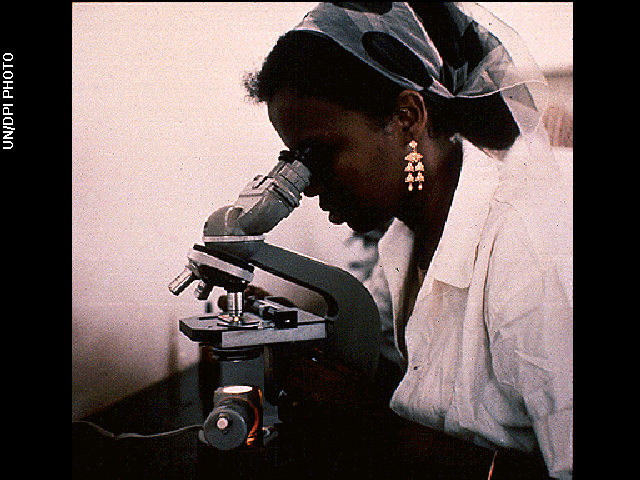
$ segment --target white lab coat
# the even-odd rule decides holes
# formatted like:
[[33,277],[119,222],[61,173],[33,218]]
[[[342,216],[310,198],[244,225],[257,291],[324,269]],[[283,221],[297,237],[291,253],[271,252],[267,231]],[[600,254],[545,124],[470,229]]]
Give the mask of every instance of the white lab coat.
[[[407,372],[394,394],[389,406],[401,416],[484,445],[495,445],[531,451],[538,442],[552,477],[572,478],[573,381],[572,204],[571,180],[547,160],[538,162],[529,155],[530,142],[516,142],[502,162],[486,155],[465,140],[462,171],[441,240],[427,272],[406,328]],[[378,301],[387,287],[394,324],[400,323],[399,309],[414,236],[403,222],[396,219],[379,243],[379,260],[366,284]]]

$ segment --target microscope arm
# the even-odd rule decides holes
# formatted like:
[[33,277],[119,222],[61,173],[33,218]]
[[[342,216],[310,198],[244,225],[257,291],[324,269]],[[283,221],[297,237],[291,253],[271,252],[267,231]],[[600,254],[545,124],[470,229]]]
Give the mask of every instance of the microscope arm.
[[329,352],[349,364],[353,365],[367,373],[373,373],[377,366],[380,344],[380,329],[378,309],[369,291],[353,276],[341,269],[267,243],[263,241],[245,242],[237,242],[207,244],[207,249],[211,252],[219,251],[239,257],[251,264],[267,272],[316,292],[323,296],[327,304],[327,339]]

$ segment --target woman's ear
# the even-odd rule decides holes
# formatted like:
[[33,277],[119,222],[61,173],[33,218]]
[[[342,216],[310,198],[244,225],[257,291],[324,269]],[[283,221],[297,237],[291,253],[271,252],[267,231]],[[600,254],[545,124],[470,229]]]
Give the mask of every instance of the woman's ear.
[[397,99],[397,119],[404,134],[411,138],[407,142],[411,139],[421,138],[426,127],[427,119],[427,114],[424,100],[419,92],[412,90],[404,90],[399,95]]

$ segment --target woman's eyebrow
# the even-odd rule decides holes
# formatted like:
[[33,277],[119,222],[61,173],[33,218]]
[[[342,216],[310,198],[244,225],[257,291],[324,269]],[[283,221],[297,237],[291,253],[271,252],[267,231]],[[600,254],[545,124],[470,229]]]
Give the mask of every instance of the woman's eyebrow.
[[333,147],[333,142],[332,142],[324,136],[319,135],[317,136],[311,136],[304,139],[297,144],[292,150],[295,151],[301,151],[307,148],[320,147],[328,148],[326,147]]

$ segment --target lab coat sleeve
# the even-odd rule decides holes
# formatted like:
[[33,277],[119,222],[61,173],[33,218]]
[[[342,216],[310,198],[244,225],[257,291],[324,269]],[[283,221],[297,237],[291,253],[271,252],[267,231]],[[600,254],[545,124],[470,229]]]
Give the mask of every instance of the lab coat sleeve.
[[531,236],[531,232],[522,217],[514,216],[503,225],[494,242],[485,290],[485,315],[491,350],[493,371],[500,386],[516,402],[523,404],[530,419],[538,442],[551,476],[557,478],[572,478],[573,464],[573,356],[572,263],[571,250],[560,245],[554,252],[541,250]]

